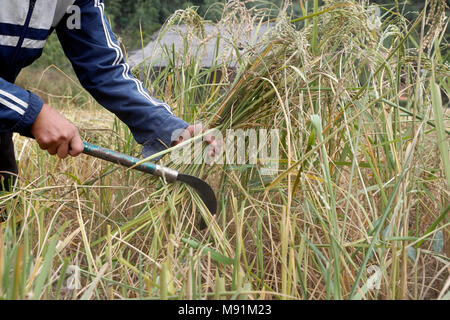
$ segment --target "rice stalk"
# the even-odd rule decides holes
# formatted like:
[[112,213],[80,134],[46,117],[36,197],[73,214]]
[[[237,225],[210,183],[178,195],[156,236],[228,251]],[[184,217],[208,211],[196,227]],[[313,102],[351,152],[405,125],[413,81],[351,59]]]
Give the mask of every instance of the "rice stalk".
[[[20,179],[13,193],[0,194],[0,206],[6,204],[13,213],[0,228],[0,297],[120,299],[264,299],[434,299],[446,297],[446,267],[448,263],[448,146],[448,114],[444,108],[450,70],[444,59],[445,4],[442,0],[430,3],[417,19],[409,22],[397,8],[382,11],[381,24],[377,26],[365,1],[345,0],[302,6],[303,16],[293,16],[290,2],[276,19],[268,20],[263,10],[246,8],[242,1],[232,1],[224,5],[222,19],[216,23],[205,21],[193,8],[178,11],[165,25],[165,30],[185,23],[187,32],[181,35],[183,47],[179,52],[168,46],[158,53],[168,64],[158,71],[146,63],[139,68],[151,93],[172,105],[176,114],[191,122],[201,121],[225,134],[230,129],[277,129],[279,133],[278,169],[274,175],[262,175],[262,158],[255,164],[189,164],[176,162],[169,156],[176,148],[169,149],[161,164],[205,179],[212,184],[219,198],[219,215],[211,216],[195,192],[181,185],[168,185],[165,181],[83,156],[69,161],[58,161],[19,137],[14,137],[20,152]],[[137,156],[140,150],[128,129],[109,114],[98,111],[95,105],[87,103],[93,119],[101,119],[102,126],[68,112],[76,100],[64,99],[58,103],[73,121],[82,121],[82,138]],[[69,266],[79,266],[81,288],[68,289],[65,272]],[[210,39],[217,48],[212,66],[204,67],[199,64]],[[271,22],[266,33],[243,44],[241,37]],[[435,252],[436,234],[444,238],[442,252]],[[378,288],[373,288],[374,274],[368,273],[369,268],[382,277]],[[208,229],[198,230],[200,217],[207,221]],[[23,270],[21,277],[15,280],[13,270]],[[23,243],[22,260],[17,260],[19,247]],[[253,155],[247,149],[245,159]]]

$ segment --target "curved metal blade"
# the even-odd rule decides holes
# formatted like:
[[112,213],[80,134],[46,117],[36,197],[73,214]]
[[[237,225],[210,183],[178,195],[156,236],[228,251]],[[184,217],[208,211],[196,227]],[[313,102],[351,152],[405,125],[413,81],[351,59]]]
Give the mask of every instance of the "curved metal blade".
[[184,174],[179,173],[177,179],[179,181],[183,182],[187,184],[196,190],[202,200],[211,213],[212,214],[216,214],[217,208],[217,202],[216,197],[211,187],[204,181],[196,177]]

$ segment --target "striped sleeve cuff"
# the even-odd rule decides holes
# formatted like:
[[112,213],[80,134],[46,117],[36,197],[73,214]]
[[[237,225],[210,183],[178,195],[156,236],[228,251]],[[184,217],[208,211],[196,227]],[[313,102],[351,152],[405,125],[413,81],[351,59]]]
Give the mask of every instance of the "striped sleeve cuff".
[[31,132],[31,128],[42,108],[44,103],[42,99],[33,93],[28,91],[29,95],[29,102],[24,104],[28,105],[23,111],[22,117],[17,124],[13,127],[11,131],[16,132],[22,135],[27,137],[34,138]]

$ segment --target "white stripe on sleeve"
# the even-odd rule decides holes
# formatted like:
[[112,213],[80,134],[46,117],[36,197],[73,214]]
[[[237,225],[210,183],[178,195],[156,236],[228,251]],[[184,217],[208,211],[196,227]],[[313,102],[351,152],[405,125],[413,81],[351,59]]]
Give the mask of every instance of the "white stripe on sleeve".
[[44,48],[46,41],[47,40],[36,40],[25,38],[23,43],[22,46],[23,48],[34,49],[40,49]]
[[29,108],[28,107],[28,103],[5,91],[0,89],[0,95],[1,95],[8,98],[24,108],[25,109]]
[[7,46],[9,46],[16,47],[19,41],[19,37],[15,36],[0,35],[0,45]]
[[14,110],[15,111],[21,115],[24,115],[25,111],[20,108],[19,107],[0,97],[0,104],[2,104],[10,109]]

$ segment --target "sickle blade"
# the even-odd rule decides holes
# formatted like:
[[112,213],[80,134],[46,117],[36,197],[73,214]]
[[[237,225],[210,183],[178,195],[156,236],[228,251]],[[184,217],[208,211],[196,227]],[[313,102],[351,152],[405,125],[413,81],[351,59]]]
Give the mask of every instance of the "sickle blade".
[[184,174],[179,173],[177,179],[179,181],[183,182],[187,184],[196,190],[202,200],[211,213],[212,214],[216,214],[217,208],[217,200],[213,190],[206,182],[196,177]]

